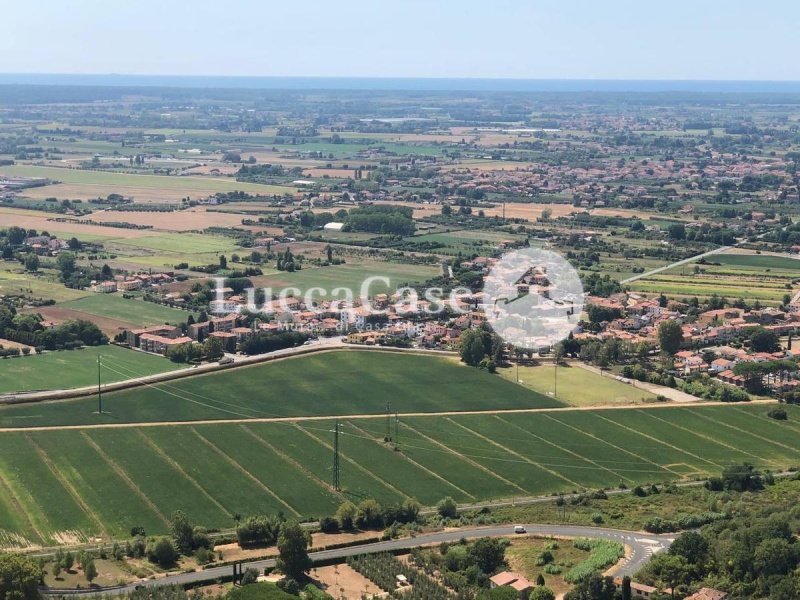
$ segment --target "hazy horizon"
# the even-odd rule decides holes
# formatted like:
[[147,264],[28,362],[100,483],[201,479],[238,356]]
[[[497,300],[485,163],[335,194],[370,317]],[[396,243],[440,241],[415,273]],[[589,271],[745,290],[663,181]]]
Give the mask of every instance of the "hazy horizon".
[[800,22],[800,3],[783,0],[704,2],[676,0],[667,6],[624,0],[559,2],[555,0],[496,0],[490,4],[476,0],[407,0],[401,5],[363,0],[342,0],[336,3],[309,0],[304,3],[258,3],[247,0],[231,0],[223,6],[213,0],[196,0],[190,5],[152,0],[124,4],[87,0],[76,3],[54,3],[47,0],[32,0],[27,3],[15,3],[3,9],[4,35],[0,37],[0,72],[71,74],[145,73],[154,75],[280,77],[357,77],[560,80],[754,81],[800,81],[800,64],[796,60],[796,23]]

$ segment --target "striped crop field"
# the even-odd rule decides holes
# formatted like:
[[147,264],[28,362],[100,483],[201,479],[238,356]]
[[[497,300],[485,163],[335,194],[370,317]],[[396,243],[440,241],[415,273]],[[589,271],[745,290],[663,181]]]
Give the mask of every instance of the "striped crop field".
[[[800,408],[787,405],[788,421],[778,421],[767,417],[768,405],[722,405],[718,406],[569,410],[542,409],[522,413],[491,409],[481,414],[401,416],[397,421],[379,415],[340,419],[341,492],[331,488],[334,420],[302,419],[291,422],[146,423],[120,426],[6,430],[0,433],[0,547],[24,547],[127,537],[132,527],[141,526],[150,534],[166,532],[169,515],[183,509],[194,522],[213,528],[231,528],[236,514],[279,513],[296,518],[312,518],[333,513],[342,500],[373,497],[382,502],[395,502],[411,496],[428,506],[449,495],[461,503],[607,487],[682,480],[719,474],[725,465],[748,462],[763,470],[780,470],[800,465]],[[388,429],[393,442],[384,442]]]

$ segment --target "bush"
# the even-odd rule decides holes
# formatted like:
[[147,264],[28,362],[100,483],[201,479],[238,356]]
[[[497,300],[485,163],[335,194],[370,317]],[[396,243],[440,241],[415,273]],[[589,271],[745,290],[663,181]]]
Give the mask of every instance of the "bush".
[[457,503],[450,497],[446,497],[438,503],[437,507],[437,511],[440,516],[444,518],[456,518],[458,514]]
[[326,533],[334,533],[339,531],[339,524],[337,520],[332,517],[327,516],[320,519],[319,523],[321,532]]
[[178,557],[178,553],[169,538],[164,537],[162,538],[154,539],[148,547],[146,552],[149,560],[163,568],[168,568],[173,566],[176,562]]
[[785,409],[781,408],[775,408],[768,411],[767,415],[771,418],[778,420],[788,420],[788,415]]

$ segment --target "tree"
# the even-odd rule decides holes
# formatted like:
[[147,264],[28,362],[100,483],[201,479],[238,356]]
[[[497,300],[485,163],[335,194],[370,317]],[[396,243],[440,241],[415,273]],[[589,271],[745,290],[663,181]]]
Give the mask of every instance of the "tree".
[[757,327],[752,330],[750,334],[750,347],[753,352],[761,352],[772,353],[780,350],[780,341],[778,336],[775,332],[768,330],[763,327]]
[[56,561],[53,565],[52,569],[52,573],[55,579],[58,580],[60,579],[60,575],[62,570],[62,566],[58,560],[56,560]]
[[482,335],[478,330],[471,329],[466,331],[461,335],[460,346],[459,350],[462,362],[470,366],[478,366],[487,354]]
[[149,560],[156,563],[163,568],[168,568],[175,564],[178,557],[178,553],[173,545],[172,541],[169,538],[163,537],[154,541],[147,552]]
[[63,563],[64,569],[68,572],[72,569],[75,560],[72,552],[67,552],[64,557]]
[[113,270],[111,268],[108,264],[104,264],[101,270],[101,274],[100,278],[106,281],[110,280],[114,278]]
[[346,501],[337,508],[336,517],[340,528],[346,531],[351,531],[354,527],[355,519],[357,508],[353,502]]
[[662,351],[669,355],[673,355],[679,350],[683,340],[683,331],[680,323],[674,320],[666,320],[659,323],[658,332],[659,343]]
[[332,248],[329,243],[326,247],[326,254],[327,262],[330,263],[333,261],[333,252]]
[[685,239],[686,235],[686,231],[685,226],[681,223],[673,223],[668,227],[667,231],[670,238],[676,240],[681,240]]
[[660,554],[653,557],[647,567],[647,569],[652,575],[662,588],[671,588],[672,592],[672,598],[675,598],[675,588],[680,585],[684,585],[689,581],[690,573],[689,565],[684,557],[670,554]]
[[631,600],[632,596],[631,583],[631,577],[627,575],[623,577],[622,583],[622,587],[621,591],[622,599],[620,600]]
[[555,595],[553,591],[549,588],[544,586],[536,586],[531,592],[529,596],[528,595],[529,600],[555,600]]
[[30,272],[35,272],[39,269],[40,263],[39,257],[35,253],[31,253],[26,256],[25,263],[25,269]]
[[227,259],[224,255],[220,255],[219,260],[219,265],[221,269],[226,269],[227,267]]
[[440,516],[446,518],[456,518],[458,514],[457,505],[455,501],[449,496],[440,501],[437,505],[437,511]]
[[84,574],[86,579],[90,584],[97,577],[98,573],[93,559],[89,559],[84,566]]
[[61,252],[56,259],[56,268],[60,271],[62,279],[67,279],[76,269],[75,255],[69,252]]
[[517,592],[512,586],[500,586],[488,590],[484,590],[477,596],[477,600],[517,600],[518,596]]
[[308,549],[311,543],[311,538],[307,531],[297,523],[285,523],[281,529],[277,546],[279,554],[276,564],[277,568],[288,577],[299,580],[303,578],[306,571],[311,568],[312,562],[308,555]]
[[760,472],[756,471],[752,465],[746,464],[740,465],[731,465],[724,468],[722,474],[722,481],[725,489],[739,492],[754,491],[764,488]]
[[190,554],[193,548],[193,535],[194,529],[187,516],[183,511],[178,510],[173,513],[170,522],[170,531],[176,548],[184,554]]
[[505,546],[499,539],[486,537],[478,539],[469,549],[468,556],[471,562],[480,568],[483,573],[490,574],[496,571],[505,561]]
[[214,336],[210,336],[204,341],[203,348],[204,354],[208,360],[219,360],[224,354],[224,349],[223,344],[220,338]]
[[708,541],[699,533],[692,531],[682,533],[674,542],[669,549],[669,554],[683,557],[690,565],[697,565],[704,562],[708,555],[709,549]]
[[0,600],[37,600],[41,597],[38,588],[42,575],[42,570],[38,563],[32,558],[18,554],[0,554]]

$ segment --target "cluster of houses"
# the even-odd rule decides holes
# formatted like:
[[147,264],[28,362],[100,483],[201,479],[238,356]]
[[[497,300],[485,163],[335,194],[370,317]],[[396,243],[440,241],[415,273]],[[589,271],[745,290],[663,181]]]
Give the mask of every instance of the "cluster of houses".
[[[630,343],[646,342],[655,347],[658,343],[658,325],[665,320],[674,319],[682,324],[684,349],[675,354],[674,369],[684,375],[704,373],[715,377],[723,383],[743,387],[746,380],[734,374],[734,367],[740,362],[762,362],[800,357],[800,349],[791,349],[791,342],[783,349],[772,353],[752,351],[738,346],[737,342],[748,338],[753,329],[763,328],[789,340],[800,332],[800,300],[795,299],[783,310],[772,307],[749,310],[741,308],[726,308],[704,311],[691,320],[686,317],[687,305],[670,299],[664,306],[658,299],[649,298],[633,293],[621,293],[607,297],[587,297],[587,304],[612,310],[620,314],[619,318],[602,323],[600,332],[581,332],[574,335],[578,339],[616,339]],[[800,381],[786,376],[772,378],[764,383],[778,393],[788,391],[800,385]],[[711,362],[707,362],[709,350],[716,356]]]
[[174,281],[174,272],[159,272],[157,273],[139,273],[131,275],[116,275],[113,280],[101,281],[92,282],[90,289],[95,292],[100,293],[113,293],[119,291],[131,291],[150,288],[169,283]]
[[27,246],[31,248],[32,251],[38,255],[49,256],[55,256],[60,252],[68,248],[68,243],[53,236],[43,235],[28,237],[25,242]]

